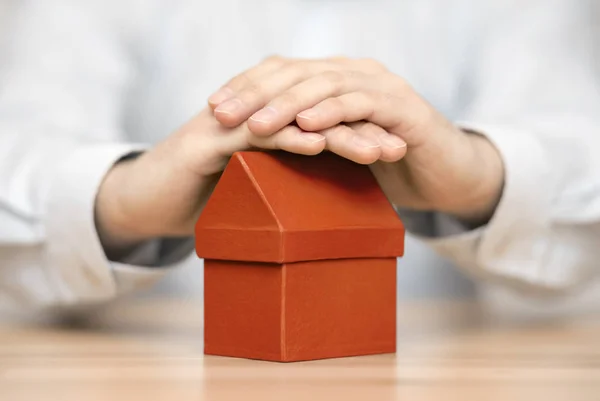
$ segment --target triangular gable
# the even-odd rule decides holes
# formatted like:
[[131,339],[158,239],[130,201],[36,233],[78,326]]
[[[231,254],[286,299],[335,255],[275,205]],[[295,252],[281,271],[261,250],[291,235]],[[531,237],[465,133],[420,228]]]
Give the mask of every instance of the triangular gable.
[[238,153],[231,158],[220,179],[203,210],[196,225],[206,228],[266,229],[278,230],[279,226],[274,214],[253,179],[250,175],[244,161]]
[[198,219],[195,230],[196,238],[196,250],[199,256],[203,257],[222,258],[219,256],[234,254],[245,260],[272,258],[280,258],[280,251],[273,247],[273,242],[279,242],[280,230],[277,220],[253,179],[249,174],[243,160],[239,154],[235,154],[230,160],[213,192]]

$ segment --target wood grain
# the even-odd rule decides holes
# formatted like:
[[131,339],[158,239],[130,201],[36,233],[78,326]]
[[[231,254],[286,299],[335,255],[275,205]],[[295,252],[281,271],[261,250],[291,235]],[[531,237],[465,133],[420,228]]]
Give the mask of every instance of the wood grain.
[[204,356],[202,348],[202,305],[191,301],[160,299],[122,302],[88,314],[86,318],[55,319],[8,315],[0,320],[0,400],[12,401],[48,399],[66,401],[126,400],[130,401],[173,400],[444,400],[600,400],[600,320],[594,316],[578,316],[566,321],[495,321],[485,316],[475,304],[433,302],[399,306],[398,354],[286,364]]

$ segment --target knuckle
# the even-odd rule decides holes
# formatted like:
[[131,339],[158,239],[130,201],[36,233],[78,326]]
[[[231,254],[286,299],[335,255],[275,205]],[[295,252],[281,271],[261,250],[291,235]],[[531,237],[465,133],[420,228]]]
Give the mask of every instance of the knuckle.
[[296,142],[295,138],[296,138],[300,131],[297,127],[293,126],[287,126],[272,136],[274,143],[276,149],[280,149],[288,151],[293,150]]
[[268,142],[273,140],[273,138],[269,137],[264,138],[256,135],[251,131],[247,127],[244,130],[245,140],[246,144],[247,142],[248,147],[260,148],[262,149],[269,148]]
[[323,78],[331,84],[334,88],[338,88],[343,85],[346,79],[346,75],[339,71],[329,70],[330,71],[325,71],[322,75]]
[[249,84],[239,96],[243,99],[254,98],[262,98],[264,95],[264,89],[262,85],[256,82],[250,80]]
[[410,110],[410,112],[404,122],[403,127],[403,131],[407,134],[417,132],[427,126],[434,118],[434,113],[432,108],[425,105],[417,105]]
[[416,109],[414,114],[415,120],[419,125],[428,123],[434,119],[435,117],[434,109],[426,104],[420,104],[414,109]]
[[[326,116],[323,121],[338,122],[343,122],[346,118],[347,111],[345,105],[343,101],[336,97],[331,97],[317,104],[314,108],[318,109],[322,116]],[[317,122],[318,126],[322,123]]]
[[246,72],[240,74],[233,78],[224,85],[225,88],[228,88],[235,91],[242,89],[248,85],[251,81]]
[[391,104],[396,103],[398,99],[396,95],[394,95],[394,93],[387,91],[386,92],[375,94],[374,92],[372,95],[373,99],[377,98],[386,104]]
[[250,146],[258,146],[258,142],[260,141],[260,138],[256,136],[248,129],[246,124],[244,124],[243,127],[243,133],[245,138],[245,142]]
[[280,67],[280,71],[283,76],[299,78],[303,78],[309,76],[311,69],[309,63],[304,61],[291,61],[284,64]]
[[336,126],[331,128],[330,130],[330,134],[334,136],[343,136],[348,135],[348,134],[351,130],[351,128],[343,124],[339,124]]
[[327,99],[323,102],[320,107],[333,118],[340,121],[345,121],[347,114],[347,108],[345,103],[340,98],[335,97]]
[[301,76],[309,76],[311,73],[312,69],[312,65],[310,61],[298,61],[300,62],[296,62],[289,65],[289,68],[295,70]]
[[382,101],[387,101],[392,99],[390,97],[388,100],[388,96],[393,96],[388,92],[383,92],[376,90],[367,90],[363,92],[362,93],[362,94],[366,103],[371,104]]
[[387,68],[380,62],[372,58],[363,58],[359,60],[359,62],[366,70],[374,72],[380,72],[387,71]]
[[344,71],[344,75],[345,75],[347,79],[353,79],[360,78],[364,77],[365,74],[360,71],[353,69],[348,70]]
[[321,107],[330,110],[342,109],[344,107],[344,103],[340,98],[336,97],[332,97],[325,100],[321,103]]
[[393,92],[389,91],[370,90],[363,92],[365,103],[369,105],[369,107],[377,107],[376,105],[392,107],[397,104],[399,99],[397,95]]
[[280,95],[277,101],[278,106],[284,108],[291,108],[299,104],[300,100],[297,94],[293,92],[289,91],[287,91]]
[[408,81],[401,77],[395,74],[390,73],[386,73],[386,77],[391,83],[391,89],[395,92],[400,93],[404,93],[408,91],[411,91],[411,87],[408,82]]
[[281,135],[275,134],[267,139],[265,147],[267,149],[272,149],[276,150],[279,149],[283,149],[283,146],[285,146],[285,140],[281,140],[284,139]]

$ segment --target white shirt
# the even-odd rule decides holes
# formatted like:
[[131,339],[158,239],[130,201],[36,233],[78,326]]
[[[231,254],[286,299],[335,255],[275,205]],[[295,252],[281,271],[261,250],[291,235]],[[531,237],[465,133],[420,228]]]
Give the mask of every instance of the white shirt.
[[588,283],[600,273],[600,164],[598,136],[600,98],[594,72],[589,2],[568,0],[490,1],[464,0],[290,1],[274,0],[168,1],[150,0],[88,1],[75,0],[16,2],[9,32],[9,47],[1,60],[0,91],[0,302],[28,306],[67,306],[103,302],[144,287],[171,273],[174,265],[192,251],[188,243],[165,252],[164,242],[154,241],[123,262],[108,261],[97,238],[93,220],[94,197],[104,174],[118,158],[164,138],[206,105],[207,96],[234,75],[271,54],[299,57],[338,55],[375,58],[406,79],[453,122],[482,132],[498,146],[506,165],[506,182],[501,203],[489,224],[472,232],[443,215],[399,211],[411,235],[427,246],[431,255],[441,255],[475,278],[532,293],[563,293]]

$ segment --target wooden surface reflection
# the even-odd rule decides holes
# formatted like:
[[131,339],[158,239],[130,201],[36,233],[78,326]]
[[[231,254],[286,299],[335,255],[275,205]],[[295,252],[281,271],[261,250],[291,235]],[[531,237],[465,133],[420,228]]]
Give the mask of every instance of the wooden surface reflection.
[[283,364],[202,356],[202,304],[164,299],[131,301],[95,312],[90,319],[69,321],[62,324],[5,316],[0,323],[0,397],[1,401],[24,400],[171,400],[443,400],[600,400],[600,321],[590,316],[550,322],[491,322],[473,304],[427,303],[399,306],[398,354]]

